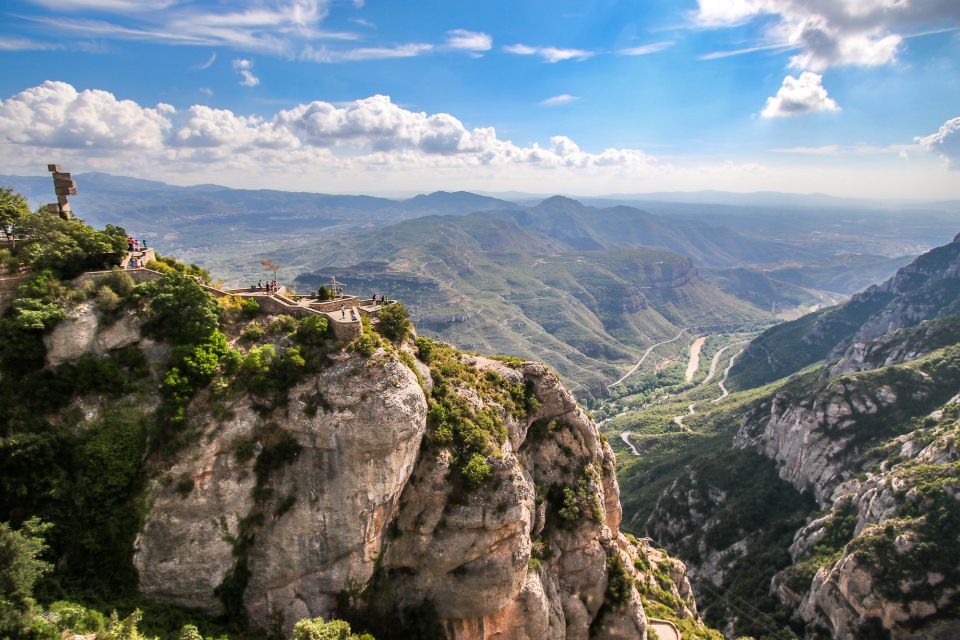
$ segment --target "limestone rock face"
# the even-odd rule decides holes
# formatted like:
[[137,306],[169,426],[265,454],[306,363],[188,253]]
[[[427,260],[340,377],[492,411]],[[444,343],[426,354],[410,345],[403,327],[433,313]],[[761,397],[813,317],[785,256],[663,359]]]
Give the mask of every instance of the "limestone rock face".
[[[429,604],[436,612],[449,638],[460,640],[488,638],[527,639],[646,638],[647,623],[637,585],[654,579],[636,569],[635,559],[658,557],[647,541],[633,545],[618,530],[621,514],[613,451],[556,376],[534,363],[512,366],[480,356],[458,355],[462,365],[531,393],[538,402],[527,414],[494,406],[504,420],[505,438],[490,461],[493,478],[478,489],[465,490],[450,450],[421,444],[427,432],[427,400],[413,370],[382,350],[370,358],[341,352],[332,366],[291,388],[285,408],[266,408],[246,396],[219,398],[208,391],[195,398],[188,411],[202,434],[197,445],[180,453],[172,465],[156,473],[149,490],[150,511],[136,545],[135,562],[145,596],[219,614],[231,600],[260,628],[290,628],[299,618],[337,615],[338,598],[356,592],[378,575],[386,578],[386,595],[401,609]],[[698,616],[682,563],[660,559],[676,584],[674,598],[684,603],[678,616]],[[617,556],[628,586],[624,602],[608,604],[609,562]],[[259,461],[281,443],[296,453],[268,473]],[[492,408],[476,391],[453,383],[458,393],[476,408]],[[559,515],[569,498],[563,488],[573,489],[580,509]],[[430,371],[414,363],[428,381]]]
[[[509,435],[496,466],[496,481],[490,486],[463,496],[452,481],[449,454],[423,455],[402,497],[395,538],[387,547],[383,562],[404,605],[432,601],[440,617],[447,620],[453,638],[587,638],[604,600],[607,583],[607,557],[619,551],[617,536],[621,515],[612,449],[600,440],[598,430],[556,378],[539,364],[528,363],[519,371],[489,359],[471,356],[469,363],[481,370],[492,371],[507,380],[531,384],[541,405],[536,414],[524,420],[508,418]],[[572,523],[558,523],[548,496],[538,495],[538,487],[575,485],[581,468],[591,468],[590,490],[596,495],[597,519],[585,516]],[[638,595],[635,602],[629,603],[602,623],[615,638],[616,629],[632,629],[630,637],[643,637],[646,625]],[[550,545],[546,556],[537,569],[529,567],[533,540]],[[531,423],[556,421],[560,426],[548,437],[529,435]]]
[[57,324],[43,339],[47,350],[46,359],[49,366],[57,366],[65,362],[74,360],[87,353],[103,355],[113,350],[137,344],[142,338],[141,331],[142,321],[132,312],[125,312],[113,323],[104,322],[97,310],[95,301],[89,300],[78,305],[70,314],[68,319]]
[[[208,439],[169,469],[169,478],[193,477],[195,487],[185,496],[174,483],[154,482],[153,506],[138,540],[135,558],[142,591],[149,596],[216,613],[224,611],[221,599],[213,592],[241,559],[250,576],[242,596],[246,612],[253,623],[267,629],[279,618],[287,628],[302,617],[330,614],[336,595],[353,583],[363,584],[370,577],[383,540],[384,529],[394,515],[399,495],[413,468],[425,428],[426,402],[412,372],[394,359],[372,361],[352,356],[291,389],[286,412],[265,415],[255,412],[246,398],[229,406],[230,420],[218,421],[195,406],[195,414],[211,418],[204,428]],[[281,435],[300,445],[295,459],[265,480],[258,478],[252,459],[238,463],[237,449],[245,442],[262,451]],[[245,556],[238,553],[238,542],[248,533],[254,535]]]
[[[834,489],[858,471],[860,458],[873,440],[877,421],[896,419],[897,395],[891,387],[857,383],[856,379],[841,378],[837,378],[810,394],[799,397],[788,392],[778,393],[768,402],[763,402],[746,414],[734,442],[736,448],[753,447],[778,464],[780,477],[801,491],[811,490],[820,504],[829,504]],[[928,393],[920,385],[913,399],[923,399]]]

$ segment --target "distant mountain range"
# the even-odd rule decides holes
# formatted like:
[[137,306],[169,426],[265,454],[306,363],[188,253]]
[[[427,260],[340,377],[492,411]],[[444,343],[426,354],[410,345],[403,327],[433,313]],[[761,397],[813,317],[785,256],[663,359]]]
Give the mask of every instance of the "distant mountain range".
[[787,247],[746,238],[728,230],[667,221],[631,207],[596,209],[563,197],[553,197],[533,207],[462,215],[420,217],[368,232],[280,250],[272,256],[281,263],[296,264],[308,271],[296,279],[296,288],[314,290],[332,276],[364,295],[385,291],[406,303],[419,329],[465,348],[486,352],[513,353],[545,360],[581,391],[598,393],[631,365],[643,348],[684,328],[693,332],[759,325],[771,319],[766,312],[703,281],[694,263],[736,264],[756,255],[772,262],[794,254]]
[[805,316],[795,321],[773,327],[753,341],[731,370],[730,383],[733,388],[745,389],[762,385],[797,372],[828,357],[834,360],[852,357],[858,346],[897,330],[915,326],[924,321],[960,312],[960,234],[951,243],[931,250],[899,270],[893,277],[854,296],[845,304]]

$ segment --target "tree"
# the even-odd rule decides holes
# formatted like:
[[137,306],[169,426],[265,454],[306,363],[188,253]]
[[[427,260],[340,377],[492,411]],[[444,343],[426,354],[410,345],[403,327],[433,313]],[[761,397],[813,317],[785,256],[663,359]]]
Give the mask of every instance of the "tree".
[[14,225],[19,223],[20,219],[31,213],[26,199],[20,194],[15,192],[12,188],[4,187],[0,187],[0,225]]
[[20,246],[18,254],[22,261],[36,269],[50,269],[65,278],[71,278],[85,271],[118,265],[126,249],[126,230],[109,224],[101,232],[78,220],[63,220],[58,217],[40,213],[31,213],[20,218],[18,228],[29,237]]
[[382,308],[378,313],[379,322],[378,327],[380,333],[388,339],[396,343],[404,340],[408,335],[411,329],[411,325],[407,311],[403,305],[397,301]]
[[193,277],[176,272],[169,273],[154,281],[143,285],[136,290],[137,295],[147,299],[149,303],[147,328],[152,334],[162,338],[170,338],[179,344],[200,344],[208,341],[219,327],[219,320],[223,310],[213,297],[205,291]]
[[47,548],[43,536],[52,525],[42,523],[39,519],[33,518],[26,521],[19,530],[15,530],[7,523],[0,523],[0,637],[19,637],[28,622],[34,606],[32,595],[35,584],[41,577],[52,569],[52,565],[39,558]]
[[280,267],[280,265],[267,258],[263,258],[260,262],[262,268],[268,271],[272,272],[274,281],[277,279],[277,273]]

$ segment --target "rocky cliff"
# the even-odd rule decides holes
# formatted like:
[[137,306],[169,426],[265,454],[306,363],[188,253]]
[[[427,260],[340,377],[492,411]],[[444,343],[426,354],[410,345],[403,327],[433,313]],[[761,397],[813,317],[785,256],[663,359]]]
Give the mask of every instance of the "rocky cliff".
[[[716,442],[678,471],[646,516],[645,530],[687,562],[707,619],[724,626],[727,635],[788,633],[787,629],[805,637],[864,638],[952,638],[960,634],[960,460],[955,443],[960,430],[960,245],[956,240],[919,258],[885,283],[869,288],[846,304],[769,330],[749,347],[753,356],[740,371],[740,384],[766,382],[773,373],[794,373],[767,386],[734,394],[728,407],[709,412],[699,427]],[[748,606],[729,594],[746,584],[762,596]]]
[[[48,420],[88,437],[122,407],[147,425],[145,441],[129,452],[142,468],[124,491],[123,504],[135,504],[142,517],[127,547],[138,590],[146,598],[271,630],[289,630],[298,619],[321,616],[367,621],[378,637],[519,638],[646,638],[648,607],[703,631],[683,565],[649,544],[620,534],[621,511],[613,451],[556,376],[540,364],[468,354],[426,339],[387,339],[370,328],[351,345],[336,344],[314,320],[251,314],[238,301],[225,298],[216,303],[188,279],[171,276],[139,287],[114,274],[62,299],[56,320],[41,332],[43,360],[30,364],[38,376],[117,366],[119,378],[134,380],[108,392],[79,383],[64,388]],[[102,291],[114,285],[119,302]],[[182,320],[170,325],[169,313]]]

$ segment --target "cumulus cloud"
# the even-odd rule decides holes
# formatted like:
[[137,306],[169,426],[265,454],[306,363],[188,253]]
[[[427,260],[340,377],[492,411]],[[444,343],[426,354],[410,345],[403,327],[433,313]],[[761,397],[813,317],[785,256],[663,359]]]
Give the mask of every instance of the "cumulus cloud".
[[555,63],[568,60],[584,60],[595,55],[596,52],[579,49],[562,49],[554,47],[538,47],[521,44],[515,44],[504,47],[505,52],[516,55],[529,56],[537,56],[549,63]]
[[482,52],[489,51],[492,47],[492,37],[486,33],[478,32],[473,32],[462,29],[457,29],[447,32],[446,45],[453,49],[463,50],[473,52]]
[[559,94],[561,95],[552,96],[540,102],[541,106],[558,106],[568,104],[576,101],[580,99],[579,96],[575,96],[570,94]]
[[782,47],[800,50],[790,61],[791,68],[818,71],[838,65],[875,66],[889,63],[895,60],[905,38],[918,29],[947,25],[956,26],[960,21],[960,4],[954,0],[698,0],[698,8],[693,15],[694,24],[702,27],[715,28],[734,26],[764,16],[774,17],[766,30],[766,41],[730,52],[721,52],[708,58]]
[[28,89],[0,102],[0,139],[10,143],[52,148],[83,149],[95,153],[109,153],[116,150],[162,150],[165,134],[172,126],[171,118],[176,112],[171,105],[160,103],[153,107],[143,107],[130,100],[119,100],[111,93],[99,90],[78,90],[64,82],[46,81],[42,85]]
[[108,155],[121,165],[131,157],[142,163],[176,166],[179,171],[197,165],[239,166],[254,171],[279,171],[306,162],[315,167],[394,168],[400,167],[448,169],[515,166],[539,170],[572,169],[638,171],[657,166],[657,161],[639,150],[610,148],[597,153],[585,151],[569,137],[553,136],[546,145],[519,145],[499,137],[493,127],[468,128],[452,114],[416,112],[399,106],[387,96],[377,95],[340,106],[318,100],[279,111],[270,117],[240,115],[229,110],[196,105],[178,113],[172,106],[143,107],[129,100],[117,100],[110,92],[91,90],[78,91],[64,82],[48,82],[0,101],[0,146],[10,158],[16,154],[12,148],[27,150],[26,146],[83,150],[84,155]]
[[829,97],[827,90],[822,85],[822,76],[812,72],[804,72],[797,78],[789,75],[784,78],[782,85],[775,96],[769,97],[761,114],[765,118],[770,118],[796,116],[808,113],[840,110],[835,100]]
[[916,138],[916,142],[929,151],[937,153],[946,160],[950,169],[960,170],[960,117],[956,117],[945,122],[937,132],[927,136]]
[[242,86],[251,87],[257,86],[260,82],[259,78],[252,73],[253,63],[250,59],[234,59],[232,63],[234,68],[241,77],[240,83]]

